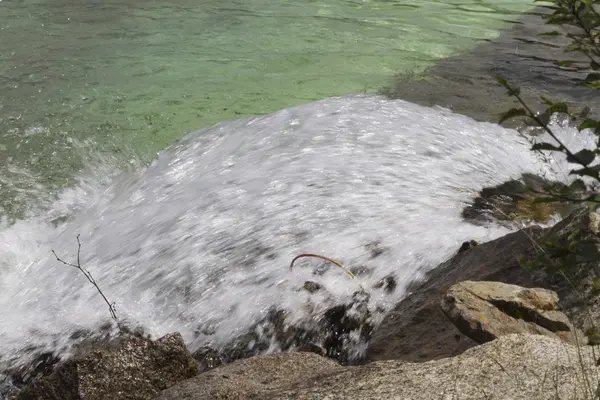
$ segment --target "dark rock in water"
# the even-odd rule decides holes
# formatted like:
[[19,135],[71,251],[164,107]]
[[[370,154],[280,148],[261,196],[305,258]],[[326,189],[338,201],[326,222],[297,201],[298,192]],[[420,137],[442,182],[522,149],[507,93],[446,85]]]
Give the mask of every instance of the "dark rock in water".
[[23,366],[5,371],[8,377],[10,377],[12,384],[18,387],[29,384],[33,380],[51,373],[54,366],[61,360],[55,353],[46,351],[37,354],[31,362],[24,366]]
[[397,286],[397,283],[395,277],[391,275],[385,277],[374,285],[373,284],[373,288],[378,289],[384,288],[382,289],[388,294],[390,294],[394,292]]
[[558,203],[539,203],[534,201],[542,196],[542,193],[551,187],[556,188],[559,184],[563,190],[567,186],[547,180],[539,176],[531,174],[523,174],[519,180],[510,180],[497,186],[482,189],[471,205],[466,206],[461,213],[464,220],[476,224],[481,224],[489,222],[531,221],[539,223],[549,222],[551,217],[557,213],[565,215],[570,211],[569,205]]
[[199,362],[200,370],[204,371],[238,360],[262,354],[274,344],[282,351],[299,351],[312,352],[332,358],[342,363],[351,363],[360,361],[352,351],[357,343],[367,343],[371,337],[373,330],[371,319],[371,314],[368,308],[369,295],[362,290],[354,293],[352,300],[346,304],[331,307],[313,319],[296,324],[290,324],[286,322],[287,315],[284,311],[273,309],[248,332],[219,349],[206,346],[193,353],[193,357]]
[[370,259],[374,259],[381,255],[382,254],[388,251],[388,249],[382,246],[381,242],[377,241],[375,241],[367,244],[365,247],[369,252],[370,254]]
[[17,400],[94,400],[117,399],[144,400],[153,398],[161,391],[180,381],[195,376],[198,368],[196,361],[190,355],[180,334],[174,332],[155,341],[137,337],[119,338],[112,343],[112,348],[89,349],[78,354],[55,366],[51,374],[34,380],[17,395]]
[[469,241],[463,242],[461,246],[458,251],[458,255],[459,254],[468,250],[478,245],[478,242],[474,241],[476,240],[471,240]]
[[225,363],[220,352],[208,346],[205,346],[195,351],[192,355],[193,357],[198,363],[198,372],[201,373],[208,370],[215,368]]
[[306,281],[303,286],[303,290],[304,289],[310,293],[314,293],[322,289],[324,287],[320,284],[312,281]]

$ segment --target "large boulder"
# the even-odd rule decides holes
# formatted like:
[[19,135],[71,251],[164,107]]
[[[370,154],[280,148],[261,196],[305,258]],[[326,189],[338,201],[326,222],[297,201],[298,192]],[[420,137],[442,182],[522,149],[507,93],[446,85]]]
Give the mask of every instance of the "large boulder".
[[197,372],[197,364],[188,351],[180,334],[174,332],[154,341],[138,337],[121,338],[101,348],[89,348],[55,366],[51,374],[33,381],[18,394],[17,400],[101,400],[110,399],[145,400],[153,398],[156,394],[178,382],[195,376]]
[[526,287],[538,286],[529,272],[520,265],[519,259],[530,257],[535,254],[534,240],[538,240],[543,231],[540,227],[532,227],[505,236],[490,242],[481,244],[461,252],[432,270],[426,272],[423,280],[411,284],[408,288],[406,297],[389,312],[375,332],[367,350],[367,358],[372,360],[399,359],[409,361],[425,361],[457,355],[478,343],[463,335],[446,317],[440,307],[440,301],[451,286],[465,280],[506,282]]
[[399,399],[406,400],[459,399],[463,400],[496,399],[528,400],[533,399],[565,398],[574,399],[593,398],[598,382],[597,377],[598,371],[589,347],[580,348],[566,344],[557,338],[535,335],[522,335],[512,334],[473,348],[454,358],[448,358],[422,363],[409,363],[396,360],[376,362],[361,366],[341,367],[332,361],[312,353],[291,353],[247,359],[218,368],[176,385],[162,392],[155,400],[209,400],[224,399],[235,400],[250,399],[281,400],[290,399],[307,400],[326,399],[330,400]]
[[441,301],[441,307],[444,313],[461,332],[478,343],[484,343],[498,338],[503,335],[514,333],[525,333],[556,336],[569,343],[576,344],[585,342],[585,337],[577,332],[564,314],[558,310],[558,295],[551,290],[539,288],[527,288],[498,282],[474,281],[465,281],[452,286]]

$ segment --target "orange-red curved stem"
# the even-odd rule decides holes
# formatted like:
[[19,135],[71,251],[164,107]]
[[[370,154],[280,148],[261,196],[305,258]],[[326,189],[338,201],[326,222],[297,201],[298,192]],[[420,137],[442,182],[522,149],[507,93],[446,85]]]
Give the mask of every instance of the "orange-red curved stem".
[[312,257],[322,259],[326,261],[330,262],[337,266],[346,272],[350,277],[355,278],[355,275],[351,272],[346,269],[341,263],[331,258],[324,256],[316,254],[308,253],[304,253],[297,256],[291,261],[290,266],[290,270],[293,270],[293,266],[295,261],[301,258],[306,257]]

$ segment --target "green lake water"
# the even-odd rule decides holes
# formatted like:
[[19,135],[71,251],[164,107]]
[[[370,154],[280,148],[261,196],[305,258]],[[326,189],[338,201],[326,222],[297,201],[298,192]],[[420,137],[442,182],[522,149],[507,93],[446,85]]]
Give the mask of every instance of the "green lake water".
[[468,51],[483,40],[492,39],[534,3],[526,0],[453,1],[405,0],[205,0],[139,1],[5,0],[0,2],[0,214],[22,219],[85,170],[107,164],[121,168],[130,163],[137,165],[147,163],[161,150],[185,133],[226,120],[262,114],[335,95],[360,92],[374,93],[398,73],[419,72],[446,57]]

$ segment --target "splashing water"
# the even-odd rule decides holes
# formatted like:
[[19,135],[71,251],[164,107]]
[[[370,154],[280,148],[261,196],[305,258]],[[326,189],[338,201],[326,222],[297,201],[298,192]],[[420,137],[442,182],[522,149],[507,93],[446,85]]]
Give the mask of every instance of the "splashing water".
[[[100,297],[77,271],[58,264],[51,254],[52,248],[64,259],[74,259],[77,249],[76,234],[82,234],[82,264],[92,273],[121,316],[141,324],[155,336],[180,330],[193,349],[206,340],[221,344],[246,330],[274,305],[292,311],[292,318],[307,317],[304,305],[309,294],[297,290],[307,278],[323,284],[335,302],[347,300],[360,283],[367,288],[388,274],[394,274],[401,288],[426,268],[433,267],[456,251],[463,240],[489,240],[508,232],[508,228],[472,226],[462,221],[459,213],[471,195],[462,189],[477,191],[527,172],[557,174],[540,162],[516,132],[488,123],[481,123],[441,108],[426,108],[402,101],[391,101],[378,97],[359,95],[331,98],[260,117],[229,122],[190,134],[167,149],[147,169],[119,174],[108,186],[99,180],[89,180],[65,192],[48,215],[18,222],[0,230],[0,316],[0,354],[15,356],[26,344],[60,350],[69,344],[69,333],[77,329],[96,329],[110,317]],[[291,258],[302,252],[316,252],[339,259],[347,266],[365,266],[369,273],[354,281],[334,267],[318,277],[312,275],[313,260],[299,262],[292,273],[287,269]],[[371,304],[390,308],[403,294],[403,289],[390,296],[373,290]],[[571,143],[583,143],[572,128],[559,128],[560,134]],[[210,326],[214,333],[209,337],[193,335],[196,328]],[[374,258],[366,246],[376,241],[384,251]],[[56,227],[52,220],[69,212],[69,219]],[[332,305],[322,299],[321,308]]]

